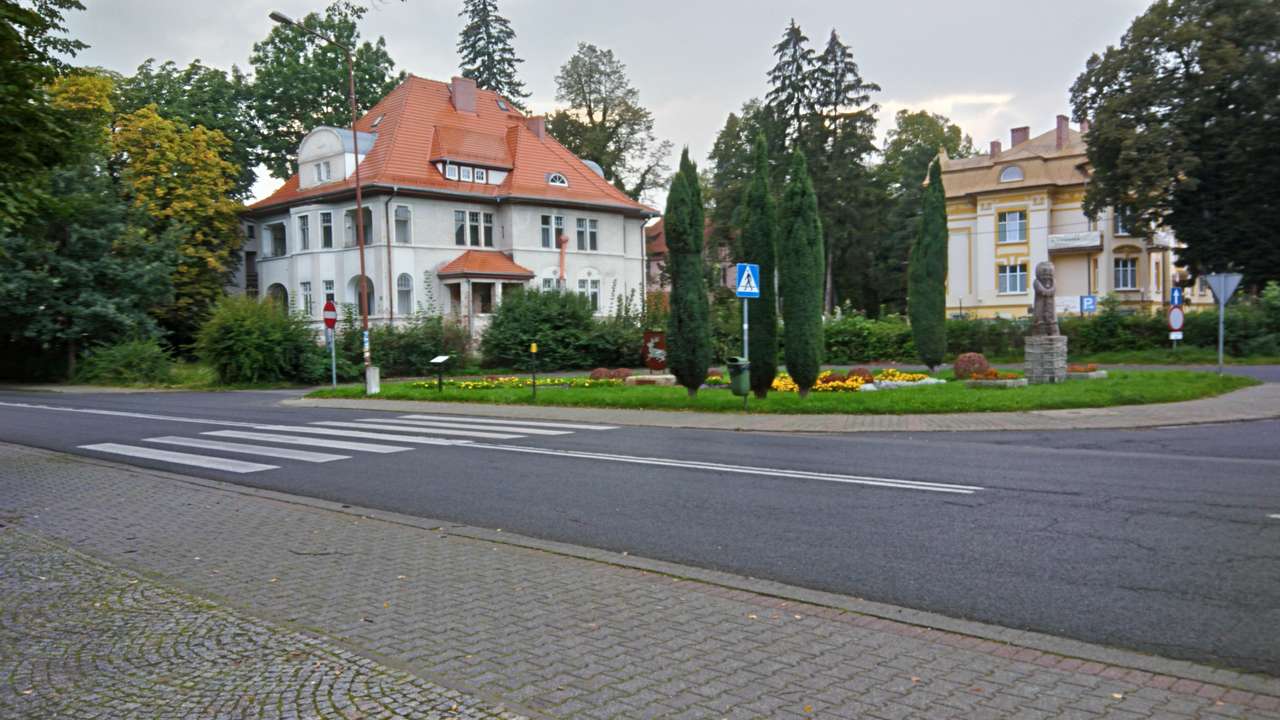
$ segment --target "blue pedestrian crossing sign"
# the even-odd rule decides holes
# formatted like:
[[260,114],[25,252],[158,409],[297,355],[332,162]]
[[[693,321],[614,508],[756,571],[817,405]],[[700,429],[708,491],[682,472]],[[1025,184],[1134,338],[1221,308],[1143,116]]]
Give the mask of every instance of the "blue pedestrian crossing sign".
[[1171,288],[1170,301],[1170,305],[1174,307],[1182,306],[1183,302],[1183,288],[1175,286],[1176,287]]
[[759,264],[737,263],[736,295],[740,298],[758,298],[760,295]]

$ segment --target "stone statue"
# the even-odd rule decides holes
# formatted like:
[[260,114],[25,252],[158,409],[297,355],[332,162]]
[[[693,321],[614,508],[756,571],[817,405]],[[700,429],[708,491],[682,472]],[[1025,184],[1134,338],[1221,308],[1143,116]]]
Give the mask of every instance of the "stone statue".
[[1050,262],[1046,261],[1036,264],[1033,286],[1034,290],[1033,321],[1031,336],[1056,336],[1060,335],[1056,318],[1054,265]]

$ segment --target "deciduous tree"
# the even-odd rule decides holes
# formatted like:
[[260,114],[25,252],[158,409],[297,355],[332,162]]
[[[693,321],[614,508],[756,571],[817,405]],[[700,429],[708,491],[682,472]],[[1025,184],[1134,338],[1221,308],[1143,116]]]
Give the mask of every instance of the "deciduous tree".
[[925,190],[918,237],[912,249],[909,270],[909,315],[913,337],[920,360],[932,370],[942,362],[946,351],[945,306],[945,286],[947,267],[947,227],[944,190],[939,162],[933,162],[929,169],[928,186]]
[[464,0],[463,9],[458,15],[467,19],[467,23],[460,33],[457,47],[463,76],[476,80],[478,87],[498,92],[518,107],[524,109],[523,101],[530,96],[518,76],[517,66],[524,61],[516,56],[512,43],[515,33],[508,20],[499,13],[496,0]]
[[[347,127],[351,120],[346,57],[342,49],[316,38],[296,27],[280,25],[273,28],[266,39],[254,44],[250,62],[254,70],[254,115],[262,133],[260,145],[261,159],[273,176],[286,180],[294,171],[294,156],[303,137],[315,127],[323,125]],[[299,22],[332,38],[353,51],[357,106],[360,112],[366,111],[404,79],[404,72],[397,73],[381,36],[374,42],[361,42],[358,23],[368,9],[347,0],[337,0],[322,14],[310,13]]]
[[1280,185],[1280,7],[1274,0],[1159,0],[1133,22],[1119,44],[1091,57],[1070,91],[1075,118],[1093,123],[1087,135],[1089,159],[1093,172],[1085,197],[1085,212],[1095,218],[1108,206],[1116,207],[1133,233],[1148,237],[1160,226],[1171,227],[1180,243],[1179,258],[1198,273],[1230,269],[1242,271],[1249,286],[1280,277],[1280,243],[1276,242],[1276,228],[1280,226],[1280,205],[1270,190]]
[[816,198],[803,153],[797,150],[792,154],[787,183],[780,206],[779,259],[778,265],[782,307],[786,370],[798,387],[801,397],[805,397],[817,380],[823,352],[822,302],[822,283],[824,258],[823,233]]
[[605,178],[633,198],[643,198],[647,192],[666,185],[671,142],[655,138],[653,114],[639,103],[639,93],[626,76],[626,66],[609,50],[587,43],[579,43],[576,53],[561,67],[556,79],[557,87],[556,100],[568,106],[548,117],[548,131],[563,145],[578,156],[598,163],[604,171]]

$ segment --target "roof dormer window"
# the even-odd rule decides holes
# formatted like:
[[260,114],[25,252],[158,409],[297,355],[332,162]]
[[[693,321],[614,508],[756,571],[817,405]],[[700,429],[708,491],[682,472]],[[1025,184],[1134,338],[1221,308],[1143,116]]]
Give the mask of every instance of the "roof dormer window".
[[569,184],[567,179],[562,173],[555,172],[548,174],[547,181],[549,185],[561,187],[568,187]]
[[487,183],[487,171],[482,168],[476,168],[474,171],[474,181],[477,183]]
[[329,181],[331,178],[331,168],[330,161],[318,162],[313,164],[315,183],[317,184]]
[[504,112],[509,110],[509,107],[504,98],[498,97],[496,101],[498,108]]
[[446,165],[445,170],[445,175],[447,179],[452,180],[457,180],[459,176],[459,170],[458,166],[452,165]]
[[999,177],[999,182],[1009,182],[1020,181],[1024,179],[1024,174],[1021,168],[1015,165],[1010,165],[1001,170]]

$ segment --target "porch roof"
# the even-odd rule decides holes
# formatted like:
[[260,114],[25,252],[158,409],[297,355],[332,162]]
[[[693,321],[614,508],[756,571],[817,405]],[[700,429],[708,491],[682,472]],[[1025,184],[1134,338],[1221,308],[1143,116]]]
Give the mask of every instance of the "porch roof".
[[507,252],[492,250],[468,250],[441,268],[436,274],[441,278],[493,278],[527,280],[535,276],[534,272],[516,263]]

